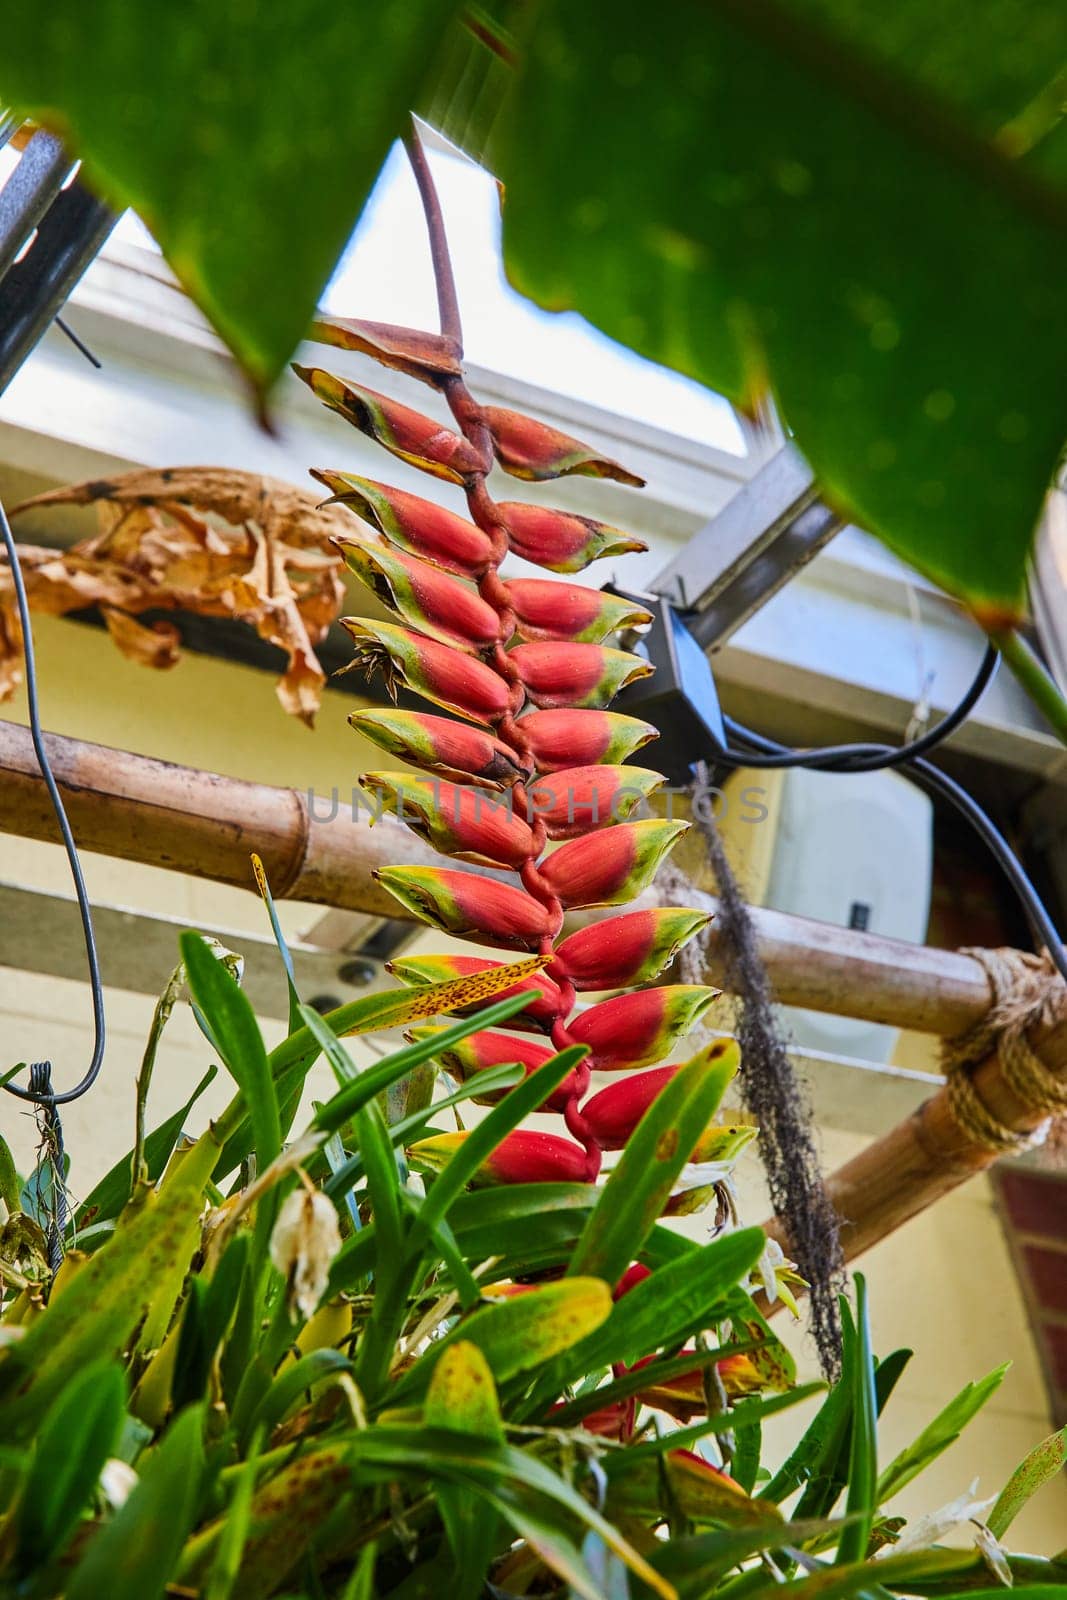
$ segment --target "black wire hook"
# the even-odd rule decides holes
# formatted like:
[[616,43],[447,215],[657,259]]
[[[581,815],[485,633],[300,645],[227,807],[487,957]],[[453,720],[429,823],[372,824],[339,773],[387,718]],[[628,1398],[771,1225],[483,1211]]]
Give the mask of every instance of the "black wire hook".
[[71,1089],[57,1095],[52,1088],[50,1062],[38,1062],[31,1065],[29,1086],[25,1088],[10,1082],[3,1085],[8,1093],[41,1106],[58,1130],[59,1147],[62,1152],[62,1134],[55,1107],[77,1100],[93,1086],[101,1069],[105,1048],[106,1034],[104,999],[91,909],[78,852],[44,742],[40,716],[35,655],[27,596],[15,541],[4,507],[0,502],[0,530],[8,556],[23,639],[26,685],[31,739],[63,841],[75,887],[86,950],[94,1023],[94,1047],[91,1061],[80,1081]]

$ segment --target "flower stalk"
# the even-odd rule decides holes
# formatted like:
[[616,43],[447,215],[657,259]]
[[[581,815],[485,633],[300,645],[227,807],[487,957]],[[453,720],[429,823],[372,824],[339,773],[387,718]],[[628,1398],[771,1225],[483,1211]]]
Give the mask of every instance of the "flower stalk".
[[[716,992],[684,984],[619,994],[572,1017],[578,992],[648,983],[707,919],[696,909],[628,913],[560,940],[565,910],[623,906],[643,890],[687,825],[631,815],[662,783],[657,772],[619,765],[657,733],[652,726],[606,709],[622,687],[652,670],[645,660],[605,641],[650,619],[639,606],[573,583],[501,578],[500,567],[510,552],[555,573],[574,573],[598,557],[644,547],[617,528],[563,511],[494,499],[486,481],[495,467],[535,485],[575,472],[640,488],[642,480],[621,464],[532,417],[478,403],[463,379],[460,310],[438,196],[417,132],[406,144],[427,222],[439,311],[439,335],[352,323],[339,341],[437,389],[451,412],[452,428],[317,367],[295,369],[325,404],[404,461],[463,489],[467,518],[371,480],[327,469],[314,474],[378,536],[337,540],[349,566],[397,621],[346,620],[359,665],[382,668],[389,688],[399,683],[462,721],[410,712],[366,711],[351,719],[364,735],[433,776],[429,780],[386,771],[364,779],[393,811],[446,856],[512,873],[516,883],[441,868],[384,867],[378,880],[420,918],[454,936],[547,957],[544,973],[528,986],[542,994],[510,1024],[546,1036],[546,1044],[517,1046],[504,1034],[474,1034],[450,1068],[466,1079],[502,1060],[520,1060],[530,1072],[553,1051],[584,1044],[587,1054],[544,1107],[562,1116],[567,1138],[518,1129],[495,1152],[483,1180],[512,1183],[553,1176],[595,1181],[604,1149],[617,1149],[669,1072],[585,1108],[592,1070],[627,1071],[660,1063],[698,1023]],[[394,966],[405,982],[425,982],[466,958],[430,957]],[[422,1142],[411,1158],[431,1172],[449,1158],[456,1136]]]

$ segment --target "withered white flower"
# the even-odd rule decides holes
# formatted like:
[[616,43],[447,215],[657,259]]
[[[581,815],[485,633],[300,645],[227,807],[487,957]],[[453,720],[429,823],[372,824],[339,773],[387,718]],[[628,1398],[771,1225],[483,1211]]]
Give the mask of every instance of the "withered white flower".
[[980,1500],[975,1498],[979,1481],[975,1478],[968,1490],[952,1501],[910,1524],[895,1543],[884,1546],[875,1552],[875,1559],[929,1548],[939,1542],[943,1537],[969,1522],[981,1520],[994,1503],[996,1497]]
[[105,1462],[100,1474],[99,1483],[100,1489],[112,1510],[119,1510],[125,1503],[133,1489],[137,1486],[139,1480],[137,1474],[129,1464],[119,1458],[109,1458]]
[[297,1311],[307,1319],[314,1313],[325,1289],[331,1263],[342,1245],[336,1209],[331,1201],[319,1191],[301,1186],[288,1196],[280,1211],[271,1236],[270,1253],[273,1264],[287,1279],[290,1317],[295,1317]]
[[1005,1551],[989,1528],[980,1522],[975,1524],[975,1545],[989,1569],[1001,1584],[1008,1588],[1014,1587],[1014,1578]]

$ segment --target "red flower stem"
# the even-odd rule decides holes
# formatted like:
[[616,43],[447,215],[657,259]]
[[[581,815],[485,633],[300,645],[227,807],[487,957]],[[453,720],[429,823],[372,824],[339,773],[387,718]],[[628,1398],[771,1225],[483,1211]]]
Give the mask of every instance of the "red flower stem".
[[[479,406],[460,374],[442,379],[441,389],[459,430],[478,453],[479,467],[464,484],[471,519],[492,541],[492,558],[478,585],[479,594],[499,615],[501,641],[495,645],[487,660],[509,686],[509,707],[496,726],[496,735],[514,751],[523,767],[533,770],[529,745],[518,717],[526,702],[526,692],[503,644],[514,633],[515,615],[497,569],[510,549],[506,525],[485,484],[494,463],[492,438]],[[438,193],[421,140],[414,123],[405,143],[421,199],[428,232],[442,335],[454,343],[457,356],[462,357],[462,324],[453,270]],[[546,908],[557,930],[562,923],[563,907],[538,868],[548,838],[543,818],[529,806],[525,782],[518,781],[512,792],[517,811],[533,832],[531,852],[519,870],[524,890]],[[589,1086],[590,1070],[582,1063],[574,1073],[574,1089],[563,1111],[567,1128],[586,1150],[586,1175],[591,1182],[599,1175],[602,1153],[594,1133],[581,1113],[580,1104]],[[565,1022],[574,1004],[575,988],[558,961],[552,960],[545,969],[559,986],[562,1003],[549,1029],[557,1051],[574,1043]],[[538,954],[552,955],[553,937],[546,935],[538,942]]]

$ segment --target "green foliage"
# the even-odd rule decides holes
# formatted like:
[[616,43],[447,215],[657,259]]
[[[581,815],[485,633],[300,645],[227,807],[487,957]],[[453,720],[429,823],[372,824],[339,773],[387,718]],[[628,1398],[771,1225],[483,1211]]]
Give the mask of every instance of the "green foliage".
[[60,0],[47,8],[16,7],[0,41],[0,84],[10,101],[66,130],[92,178],[116,203],[135,205],[155,232],[171,264],[263,395],[312,320],[316,301],[408,108],[420,109],[476,157],[486,152],[508,191],[504,241],[509,276],[544,306],[577,309],[622,342],[750,405],[769,387],[831,500],[993,621],[1017,610],[1033,526],[1065,435],[1062,275],[1067,144],[1060,119],[1067,25],[1058,0],[1023,0],[1013,8],[902,0],[874,9],[839,0],[685,0],[668,19],[638,0],[580,6],[500,0],[465,15],[449,0],[339,8],[325,0],[297,0],[268,17],[202,1],[154,5],[135,18],[120,0],[91,6]]
[[[822,1390],[796,1383],[790,1360],[747,1293],[764,1236],[743,1228],[698,1246],[655,1219],[720,1088],[701,1072],[679,1072],[673,1098],[657,1100],[607,1185],[523,1184],[467,1192],[465,1184],[497,1142],[575,1068],[573,1049],[512,1085],[432,1183],[410,1179],[403,1160],[404,1126],[417,1136],[444,1100],[389,1125],[384,1091],[487,1022],[485,1012],[360,1070],[322,1018],[294,1001],[292,1024],[301,1043],[266,1054],[240,991],[206,946],[187,935],[182,949],[203,1021],[237,1087],[234,1101],[195,1142],[170,1120],[145,1141],[145,1180],[131,1186],[129,1164],[117,1166],[91,1195],[97,1249],[70,1255],[46,1305],[38,1290],[8,1290],[0,1308],[0,1590],[35,1600],[144,1600],[193,1591],[207,1600],[351,1600],[531,1593],[613,1600],[875,1595],[980,1593],[985,1569],[976,1551],[925,1550],[871,1559],[879,1539],[894,1537],[882,1502],[938,1454],[995,1389],[1001,1373],[969,1388],[878,1478],[875,1424],[907,1356],[873,1360],[862,1283],[856,1325],[848,1318],[844,1373],[791,1455],[755,1497],[763,1419]],[[279,1150],[278,1100],[295,1092],[320,1048],[340,1083],[298,1139]],[[750,1379],[740,1394],[688,1402],[681,1428],[659,1407],[675,1382],[748,1358]],[[1059,1435],[1022,1463],[992,1517],[998,1533],[1063,1459]],[[1008,1556],[1019,1594],[1040,1596],[1067,1582],[1064,1562]],[[241,1129],[254,1162],[224,1200],[212,1177]],[[616,1279],[638,1254],[650,1273],[614,1299]],[[713,1465],[733,1435],[733,1476]],[[452,1089],[444,1099],[458,1107],[477,1085]],[[499,1021],[515,1013],[514,999],[491,1008]]]
[[261,393],[270,386],[301,336],[409,105],[416,99],[440,31],[456,9],[450,0],[384,0],[374,6],[339,7],[327,0],[299,0],[267,12],[197,0],[166,0],[133,17],[123,0],[62,0],[42,13],[24,10],[13,20],[0,61],[0,81],[7,99],[65,129],[101,189],[120,204],[136,206],[158,239],[179,279],[217,327]]
[[1054,1479],[1067,1463],[1067,1426],[1037,1445],[1019,1465],[1000,1494],[988,1517],[988,1527],[997,1539],[1001,1538],[1025,1504],[1045,1483]]

